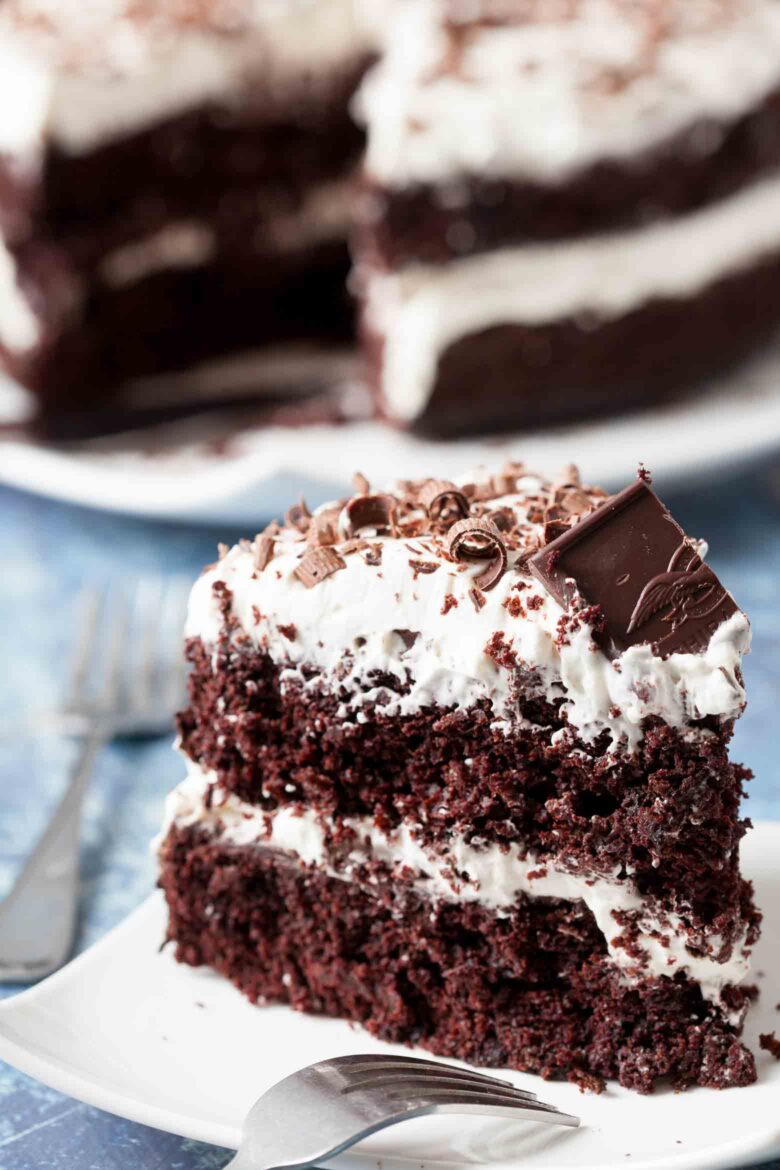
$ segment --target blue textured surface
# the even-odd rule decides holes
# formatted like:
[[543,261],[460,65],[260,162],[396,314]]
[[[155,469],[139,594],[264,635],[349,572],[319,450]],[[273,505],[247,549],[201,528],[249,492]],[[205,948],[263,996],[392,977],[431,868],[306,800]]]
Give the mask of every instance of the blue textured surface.
[[[137,521],[72,508],[0,489],[0,726],[16,716],[57,705],[70,636],[71,600],[82,581],[124,579],[147,573],[196,575],[203,563],[213,559],[216,543],[243,534]],[[685,529],[710,541],[710,562],[752,618],[755,644],[745,670],[751,704],[737,731],[734,753],[757,772],[747,809],[753,817],[780,817],[780,792],[775,757],[780,638],[780,478],[768,467],[716,488],[671,494],[656,485]],[[114,745],[101,755],[87,802],[82,850],[83,894],[78,946],[83,949],[126,915],[152,888],[154,877],[147,843],[158,827],[164,794],[180,778],[181,766],[166,741],[149,744]],[[0,1170],[127,1170],[211,1170],[225,1164],[225,1153],[120,1120],[74,1102],[0,1064]],[[7,887],[63,785],[70,748],[57,738],[39,742],[0,737],[0,895]],[[258,527],[264,520],[262,500],[258,500]]]

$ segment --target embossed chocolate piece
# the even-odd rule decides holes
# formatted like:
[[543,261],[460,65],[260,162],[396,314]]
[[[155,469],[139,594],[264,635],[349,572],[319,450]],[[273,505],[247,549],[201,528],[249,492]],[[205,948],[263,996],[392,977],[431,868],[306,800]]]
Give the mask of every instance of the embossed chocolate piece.
[[673,653],[699,653],[705,649],[717,627],[739,610],[734,601],[644,479],[639,479],[543,548],[529,562],[530,570],[565,609],[576,603],[599,607],[601,626],[595,635],[605,651],[613,657],[637,643],[651,643],[655,652],[665,657]]

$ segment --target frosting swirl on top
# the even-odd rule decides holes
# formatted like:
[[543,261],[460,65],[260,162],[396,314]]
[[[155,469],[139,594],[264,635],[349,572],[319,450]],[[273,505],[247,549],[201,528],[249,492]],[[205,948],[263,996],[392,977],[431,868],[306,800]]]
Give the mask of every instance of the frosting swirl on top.
[[[658,655],[649,644],[635,644],[611,660],[596,643],[592,612],[564,608],[529,574],[528,559],[605,501],[605,492],[582,486],[573,467],[551,483],[513,463],[496,476],[459,480],[456,484],[404,483],[378,496],[364,488],[350,499],[322,506],[312,516],[302,504],[288,514],[287,522],[229,550],[195,583],[186,632],[212,646],[215,654],[238,652],[248,643],[265,650],[282,669],[281,683],[336,687],[344,697],[344,715],[359,720],[362,706],[372,702],[388,714],[402,715],[433,705],[454,709],[489,701],[494,722],[508,731],[521,720],[520,697],[539,696],[556,705],[580,741],[590,742],[606,731],[615,749],[635,748],[642,738],[644,721],[653,715],[676,727],[688,727],[707,717],[734,719],[745,705],[739,665],[749,645],[749,622],[739,611],[718,627],[702,652]],[[471,541],[450,538],[468,520]],[[468,502],[468,517],[462,517],[461,497]]]
[[688,131],[691,140],[680,148],[705,153],[717,147],[717,123],[733,121],[762,101],[780,84],[780,9],[774,0],[503,0],[399,0],[399,16],[388,24],[384,59],[364,84],[359,104],[369,128],[368,169],[383,185],[398,186],[454,180],[463,175],[560,180],[603,159],[631,157]]

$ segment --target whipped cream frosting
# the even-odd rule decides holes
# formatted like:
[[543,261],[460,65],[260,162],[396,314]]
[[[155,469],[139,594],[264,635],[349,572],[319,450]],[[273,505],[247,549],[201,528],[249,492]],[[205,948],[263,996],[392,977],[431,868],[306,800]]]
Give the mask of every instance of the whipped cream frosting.
[[383,338],[382,393],[392,416],[409,421],[423,414],[435,386],[440,356],[458,339],[496,325],[515,324],[534,326],[582,316],[591,328],[601,320],[618,317],[655,299],[692,297],[719,279],[780,251],[780,176],[753,183],[733,196],[695,212],[636,229],[559,242],[502,248],[436,265],[411,265],[397,272],[366,271],[363,275],[368,326]]
[[5,0],[0,10],[0,153],[31,155],[46,135],[67,152],[77,154],[208,101],[228,101],[242,92],[253,79],[280,87],[311,86],[318,76],[347,67],[370,51],[375,36],[370,22],[351,0],[240,0],[236,3],[204,5],[196,20],[186,7],[165,1],[142,8],[125,0],[101,0],[96,4],[77,0]]
[[507,23],[467,24],[480,13],[481,3],[460,5],[465,21],[451,39],[444,28],[444,9],[459,10],[451,0],[398,0],[398,15],[389,23],[383,59],[363,84],[356,109],[369,128],[368,171],[389,187],[446,181],[465,175],[518,176],[552,182],[602,159],[630,157],[689,129],[691,151],[706,151],[714,146],[706,121],[729,122],[762,101],[780,82],[780,9],[775,0],[674,0],[662,4],[613,0],[575,0],[564,5],[536,0],[522,7],[522,16]]
[[[255,567],[257,544],[239,543],[195,582],[185,630],[216,650],[225,625],[215,585],[229,588],[231,615],[242,638],[265,650],[281,668],[281,685],[330,686],[345,695],[342,717],[360,721],[362,705],[372,700],[389,715],[405,715],[431,705],[466,708],[489,699],[496,726],[506,730],[518,725],[513,668],[497,662],[488,645],[497,634],[548,701],[561,701],[563,715],[582,741],[590,742],[606,730],[615,749],[634,749],[642,740],[644,719],[652,715],[679,729],[706,715],[730,719],[740,715],[745,699],[738,668],[750,642],[749,621],[739,612],[718,627],[704,653],[658,657],[647,644],[634,645],[612,661],[594,643],[591,628],[583,622],[561,642],[558,625],[564,611],[530,576],[512,570],[520,553],[509,552],[509,569],[476,607],[472,598],[474,580],[485,563],[455,563],[441,555],[441,547],[429,534],[410,539],[380,536],[370,542],[381,549],[381,565],[369,565],[360,553],[344,555],[345,567],[308,589],[295,573],[307,544],[294,530],[284,528],[277,539],[274,557],[262,571]],[[515,492],[491,501],[491,508],[512,508],[524,530],[542,540],[542,528],[528,519],[532,496],[546,488],[541,478],[526,473],[517,478]],[[394,675],[406,689],[402,694],[371,682],[377,673]],[[415,572],[412,561],[437,566],[432,570]],[[306,682],[303,667],[315,668],[319,675]]]
[[[371,859],[387,864],[404,882],[412,871],[415,889],[432,900],[476,902],[504,915],[512,911],[519,897],[550,897],[583,902],[592,913],[605,940],[609,957],[629,982],[651,976],[672,976],[680,970],[699,985],[705,998],[718,1003],[723,986],[741,982],[748,972],[749,954],[742,941],[724,958],[721,936],[705,938],[695,934],[696,954],[687,949],[687,940],[694,938],[680,914],[663,912],[640,895],[630,878],[604,877],[569,871],[560,861],[552,863],[515,844],[505,849],[495,844],[476,844],[454,834],[443,852],[423,846],[408,821],[388,833],[377,828],[372,818],[347,818],[341,823],[355,832],[356,840],[347,857],[336,859],[327,852],[326,835],[334,823],[311,809],[282,807],[270,814],[221,789],[215,776],[188,759],[187,776],[167,798],[164,828],[158,846],[171,826],[199,827],[231,845],[269,847],[290,853],[303,864],[325,870],[330,876],[350,881],[357,866]],[[643,959],[630,955],[620,941],[622,930],[615,915],[630,914],[637,922]]]

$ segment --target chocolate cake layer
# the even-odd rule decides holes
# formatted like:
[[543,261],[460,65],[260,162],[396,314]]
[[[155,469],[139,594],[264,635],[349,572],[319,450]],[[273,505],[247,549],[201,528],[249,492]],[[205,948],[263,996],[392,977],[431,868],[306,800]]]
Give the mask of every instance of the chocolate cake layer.
[[[605,959],[604,939],[583,904],[547,899],[522,901],[503,919],[478,904],[431,903],[400,881],[388,881],[377,866],[370,886],[332,878],[264,849],[223,846],[198,830],[171,828],[161,849],[161,881],[170,911],[169,937],[181,962],[210,965],[233,981],[254,1002],[282,1002],[304,1011],[348,1017],[385,1040],[422,1045],[436,1054],[480,1065],[510,1067],[574,1080],[586,1087],[599,1088],[604,1077],[646,1093],[663,1076],[678,1088],[694,1085],[720,1088],[751,1083],[756,1078],[753,1056],[740,1044],[735,1031],[686,978],[651,980],[640,986],[629,986]],[[744,1007],[748,993],[734,988],[729,994],[734,1008]]]
[[[10,0],[0,13],[0,73],[15,99],[0,130],[0,360],[38,401],[41,430],[83,429],[75,414],[97,407],[108,422],[116,387],[250,349],[296,341],[338,343],[353,334],[346,293],[347,182],[362,150],[363,134],[348,114],[351,94],[373,56],[373,37],[349,0],[325,0],[323,4],[233,5],[229,14],[213,4],[185,14],[178,5],[94,7],[79,13],[68,4],[52,4],[46,22],[37,21],[24,3]],[[62,279],[55,282],[29,254],[37,249],[52,258]],[[284,379],[277,390],[280,400],[289,394]]]
[[[194,268],[173,266],[116,288],[96,281],[75,313],[66,305],[60,324],[44,332],[37,347],[23,355],[0,354],[0,362],[35,393],[39,406],[36,428],[40,433],[63,434],[63,427],[71,429],[71,414],[98,407],[104,419],[114,391],[130,379],[185,369],[215,356],[302,339],[335,346],[349,339],[350,312],[346,286],[348,256],[344,242],[325,242],[286,254],[247,250],[243,264],[228,255]],[[228,407],[230,400],[215,383],[213,398]],[[208,405],[193,396],[190,405]],[[280,381],[279,396],[285,395],[285,383]]]
[[[279,681],[293,666],[273,663],[266,654],[231,648],[229,631],[218,654],[198,640],[189,642],[191,706],[177,719],[182,748],[188,757],[216,773],[223,788],[268,811],[287,804],[312,807],[337,818],[369,816],[386,829],[413,817],[421,842],[442,844],[454,832],[496,843],[531,842],[540,858],[568,857],[578,869],[596,874],[632,873],[640,893],[682,901],[702,929],[716,930],[730,946],[743,928],[739,919],[738,844],[746,828],[737,811],[748,771],[728,760],[729,728],[717,729],[705,719],[700,738],[683,734],[654,721],[635,755],[610,755],[606,736],[588,745],[570,731],[550,741],[567,726],[559,710],[532,696],[518,698],[518,716],[524,723],[510,736],[496,727],[488,702],[466,710],[432,705],[409,717],[389,716],[370,703],[362,705],[360,721],[345,721],[340,712],[342,698],[310,671],[305,685]],[[399,679],[386,675],[365,682],[394,692]]]
[[388,344],[401,345],[409,330],[404,323],[383,336],[372,329],[370,310],[364,310],[364,341],[371,385],[385,416],[424,434],[439,437],[473,434],[475,428],[485,431],[535,427],[566,420],[624,411],[677,398],[700,389],[772,337],[779,326],[780,253],[771,254],[684,297],[652,296],[627,312],[613,317],[583,308],[581,314],[535,323],[496,320],[495,324],[464,333],[435,354],[431,383],[414,383],[414,412],[390,399],[399,384],[387,367]]
[[448,0],[424,4],[402,6],[387,33],[384,54],[363,82],[356,103],[367,128],[367,149],[353,245],[362,311],[361,335],[378,407],[388,419],[434,437],[533,427],[676,398],[753,349],[778,324],[776,259],[780,252],[780,19],[772,2],[687,4],[682,0],[634,5],[576,0],[562,8],[531,0],[522,8],[480,0],[466,8]]
[[517,243],[576,237],[634,226],[685,213],[726,197],[780,166],[780,90],[773,91],[759,105],[727,125],[705,120],[632,157],[600,160],[555,182],[536,181],[524,175],[496,177],[465,173],[444,181],[442,185],[417,183],[395,187],[364,176],[356,208],[355,249],[358,257],[393,269],[417,262],[442,263],[448,259]]

